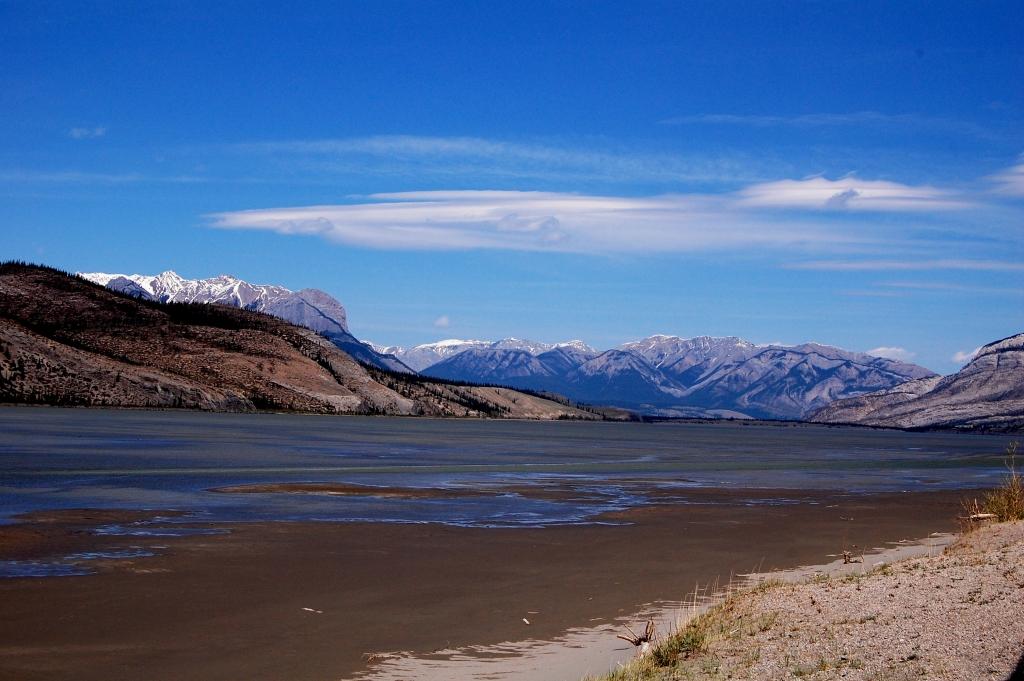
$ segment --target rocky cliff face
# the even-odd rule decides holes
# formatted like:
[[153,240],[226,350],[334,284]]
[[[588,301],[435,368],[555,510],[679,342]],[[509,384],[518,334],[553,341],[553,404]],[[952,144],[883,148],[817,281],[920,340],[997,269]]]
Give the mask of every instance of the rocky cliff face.
[[119,293],[48,268],[10,264],[0,265],[0,401],[68,405],[136,407],[179,407],[210,410],[247,411],[266,409],[321,413],[360,413],[503,416],[528,418],[593,417],[565,405],[515,392],[445,384],[364,367],[318,333],[271,316],[240,308],[206,304],[164,304]]
[[972,360],[958,372],[943,378],[936,377],[904,383],[891,389],[879,391],[851,399],[838,400],[812,414],[810,420],[826,423],[843,423],[902,428],[980,428],[996,430],[1024,430],[1024,333],[985,345]]

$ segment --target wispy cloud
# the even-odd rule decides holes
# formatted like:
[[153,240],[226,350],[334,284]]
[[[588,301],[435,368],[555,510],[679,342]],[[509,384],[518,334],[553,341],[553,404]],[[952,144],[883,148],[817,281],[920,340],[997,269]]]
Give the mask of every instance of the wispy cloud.
[[894,282],[882,282],[880,286],[905,290],[925,291],[943,293],[975,293],[1000,295],[1001,294],[1024,296],[1024,287],[1013,288],[969,285],[941,282],[924,282],[896,281]]
[[434,320],[433,325],[436,328],[441,329],[445,329],[450,327],[451,321],[448,315],[443,315]]
[[954,354],[951,359],[954,362],[958,364],[963,364],[973,359],[981,349],[980,346],[970,351],[959,351]]
[[950,133],[989,139],[997,137],[998,133],[974,123],[954,119],[909,113],[901,114],[890,114],[873,111],[859,111],[842,113],[813,113],[790,115],[769,115],[714,113],[676,116],[660,121],[666,125],[724,125],[766,128],[774,127],[811,128],[838,127],[864,127],[908,129]]
[[907,362],[911,361],[916,357],[916,353],[908,350],[902,347],[890,347],[882,346],[867,351],[868,356],[869,355]]
[[840,295],[851,297],[886,298],[896,298],[907,297],[907,293],[888,290],[872,289],[856,289],[854,290],[845,290],[839,291]]
[[99,126],[97,127],[75,127],[68,130],[68,136],[74,139],[95,139],[105,136],[108,128]]
[[15,183],[71,183],[119,184],[137,182],[144,180],[142,175],[131,173],[104,173],[73,171],[38,171],[14,169],[12,170],[0,170],[0,181]]
[[798,262],[789,264],[790,269],[835,271],[930,270],[1010,271],[1024,271],[1024,263],[990,259],[941,259],[893,260],[863,259],[865,260],[825,260]]
[[71,170],[44,171],[12,169],[10,170],[0,170],[0,181],[12,183],[35,184],[84,184],[107,185],[154,183],[189,184],[210,182],[213,178],[185,175],[148,175],[140,173],[108,173]]
[[553,181],[666,182],[748,182],[763,177],[762,163],[755,159],[643,152],[619,149],[598,140],[589,140],[586,151],[572,145],[549,142],[518,142],[469,137],[445,137],[402,135],[383,135],[369,137],[251,143],[231,145],[234,152],[271,157],[291,167],[320,172],[356,172],[393,176],[470,177],[474,179],[539,179]]
[[1024,161],[994,175],[988,178],[994,183],[996,192],[1000,194],[1016,197],[1024,197]]

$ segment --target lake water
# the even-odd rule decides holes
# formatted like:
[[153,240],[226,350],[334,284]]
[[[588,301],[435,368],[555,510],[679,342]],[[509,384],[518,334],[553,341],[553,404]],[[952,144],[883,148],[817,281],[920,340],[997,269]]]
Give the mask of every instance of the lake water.
[[[436,522],[465,526],[538,526],[594,522],[599,514],[672,498],[673,492],[695,487],[764,488],[781,490],[770,503],[787,503],[785,490],[839,490],[860,492],[990,487],[1004,472],[1001,455],[1009,436],[945,433],[919,433],[819,426],[667,423],[659,424],[452,420],[262,414],[228,414],[0,407],[0,523],[24,512],[69,508],[154,509],[184,512],[181,516],[136,525],[100,527],[100,532],[146,535],[211,531],[187,522],[270,520]],[[377,486],[495,491],[491,494],[416,499],[298,494],[223,494],[208,490],[229,485],[279,482],[330,482]]]

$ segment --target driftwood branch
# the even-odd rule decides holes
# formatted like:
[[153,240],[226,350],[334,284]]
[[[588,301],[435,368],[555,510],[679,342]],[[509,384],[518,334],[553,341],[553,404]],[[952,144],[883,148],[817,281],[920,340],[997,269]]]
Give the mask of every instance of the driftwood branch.
[[648,652],[655,637],[655,625],[653,620],[648,620],[645,627],[643,634],[638,635],[626,624],[623,625],[629,633],[629,636],[618,634],[617,638],[621,639],[630,643],[637,648],[637,654],[641,656]]

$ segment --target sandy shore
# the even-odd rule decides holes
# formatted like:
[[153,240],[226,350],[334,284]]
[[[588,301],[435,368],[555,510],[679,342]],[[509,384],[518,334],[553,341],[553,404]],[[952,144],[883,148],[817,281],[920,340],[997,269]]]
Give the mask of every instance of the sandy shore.
[[608,681],[659,681],[665,679],[736,679],[767,680],[797,678],[901,681],[920,678],[951,681],[1020,679],[1024,673],[1024,628],[1020,625],[1024,606],[1024,521],[983,526],[956,538],[941,550],[921,554],[908,546],[909,557],[898,549],[858,565],[838,564],[762,577],[775,578],[758,586],[733,594],[711,609],[680,624],[681,635],[662,643],[657,651],[616,671]]
[[[89,548],[95,551],[133,546],[157,552],[153,557],[93,562],[99,574],[80,577],[0,580],[0,679],[68,679],[337,680],[371,672],[363,654],[409,650],[413,654],[530,639],[544,641],[640,611],[675,593],[681,599],[698,583],[728,580],[731,574],[825,562],[844,549],[870,548],[953,529],[960,493],[945,492],[859,496],[798,492],[690,490],[685,503],[641,508],[613,518],[630,524],[521,529],[471,529],[432,525],[295,523],[235,524],[227,535],[176,538],[96,536],[88,528],[118,519],[115,513],[51,513],[0,528],[0,560],[39,558]],[[769,504],[782,495],[798,503]]]
[[[607,670],[620,668],[635,658],[636,648],[617,637],[628,632],[626,626],[640,631],[648,619],[662,635],[676,630],[681,623],[716,604],[722,597],[715,584],[697,585],[686,600],[655,603],[626,617],[603,618],[593,626],[574,628],[552,640],[529,639],[486,646],[472,646],[426,654],[402,654],[386,656],[358,677],[361,681],[403,681],[409,679],[424,681],[448,681],[456,670],[460,679],[500,679],[504,681],[576,681],[584,672],[587,677],[603,676]],[[937,533],[917,541],[902,541],[891,547],[860,555],[850,564],[839,558],[829,563],[777,571],[739,576],[734,584],[725,588],[745,588],[768,581],[802,582],[812,577],[862,575],[881,565],[911,558],[937,555],[957,537],[950,533]]]

